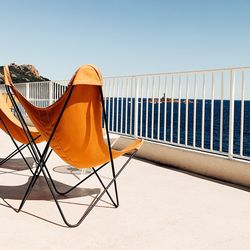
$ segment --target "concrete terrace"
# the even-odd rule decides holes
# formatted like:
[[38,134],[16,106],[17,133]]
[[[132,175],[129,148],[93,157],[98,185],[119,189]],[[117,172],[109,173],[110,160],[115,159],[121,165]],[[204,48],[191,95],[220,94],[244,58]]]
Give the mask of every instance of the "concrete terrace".
[[[118,179],[118,184],[120,199],[120,207],[116,209],[112,208],[109,203],[101,200],[79,227],[72,229],[65,227],[42,177],[38,182],[21,212],[17,214],[11,207],[18,207],[31,173],[25,167],[22,160],[18,158],[10,161],[0,168],[0,237],[0,249],[6,250],[37,249],[106,249],[199,249],[250,249],[249,235],[250,231],[250,191],[190,174],[167,167],[154,164],[134,158]],[[73,221],[81,215],[86,205],[96,193],[99,187],[95,181],[89,181],[88,183],[61,200],[67,215]],[[54,179],[62,190],[66,185],[73,185],[80,177],[80,172],[72,171],[54,154],[48,164]],[[0,149],[1,158],[10,153],[13,147],[8,137],[1,130],[0,135],[1,144]],[[117,161],[117,165],[127,159],[123,157]],[[108,166],[102,174],[107,175]],[[25,151],[26,157],[30,155]]]

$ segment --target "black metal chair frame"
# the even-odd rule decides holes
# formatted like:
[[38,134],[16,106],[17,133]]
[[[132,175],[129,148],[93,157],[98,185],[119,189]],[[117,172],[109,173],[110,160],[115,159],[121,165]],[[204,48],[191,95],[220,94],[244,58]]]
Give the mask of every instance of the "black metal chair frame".
[[[110,161],[103,164],[96,169],[92,168],[93,172],[91,173],[75,185],[66,191],[62,192],[58,190],[46,165],[46,163],[52,151],[51,149],[49,153],[49,150],[51,141],[57,129],[72,93],[74,86],[69,86],[71,88],[57,121],[48,141],[47,142],[44,149],[42,153],[39,149],[35,141],[32,137],[28,127],[16,102],[12,95],[10,86],[6,85],[6,90],[22,126],[29,141],[31,150],[37,165],[36,169],[26,191],[19,207],[16,211],[18,212],[21,210],[31,191],[41,173],[42,173],[55,202],[61,216],[65,224],[69,227],[75,227],[79,226],[89,213],[103,196],[105,194],[107,194],[113,205],[116,209],[119,205],[118,193],[116,180],[122,171],[133,157],[137,151],[137,149],[134,150],[120,169],[116,174],[112,152],[110,138],[108,128],[108,123],[105,111],[104,99],[103,96],[102,87],[100,86],[100,91],[102,102],[102,110],[104,123],[106,131],[107,140],[109,151]],[[88,207],[80,218],[77,223],[73,224],[69,223],[65,216],[57,198],[56,193],[60,195],[66,195],[92,176],[95,175],[103,188],[103,191],[97,195]],[[98,172],[107,164],[111,162],[112,178],[109,183],[105,186]],[[112,184],[114,185],[115,193],[115,202],[108,190]]]

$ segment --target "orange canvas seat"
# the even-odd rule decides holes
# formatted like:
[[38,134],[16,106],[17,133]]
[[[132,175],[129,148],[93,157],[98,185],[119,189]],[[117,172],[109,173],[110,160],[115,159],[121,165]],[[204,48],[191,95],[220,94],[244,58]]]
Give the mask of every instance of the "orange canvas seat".
[[[95,66],[91,65],[85,65],[78,69],[70,81],[65,92],[60,99],[50,106],[45,108],[34,107],[18,90],[13,84],[7,67],[4,67],[5,84],[9,90],[8,94],[11,96],[12,92],[26,111],[30,119],[44,139],[48,142],[41,156],[40,163],[40,171],[45,175],[50,173],[44,165],[46,173],[41,165],[47,156],[49,147],[53,149],[55,153],[67,163],[72,166],[80,169],[85,168],[94,168],[99,166],[103,166],[110,162],[113,175],[113,179],[111,183],[116,186],[116,177],[113,159],[130,152],[134,154],[141,146],[143,142],[140,138],[136,140],[130,145],[121,151],[111,149],[108,130],[107,121],[105,114],[102,87],[103,82],[101,74]],[[103,137],[102,120],[104,118],[108,143],[106,144]],[[72,226],[65,219],[63,215],[62,216],[67,225]],[[104,193],[107,192],[107,188],[104,188]],[[118,206],[118,196],[117,201],[116,206]]]

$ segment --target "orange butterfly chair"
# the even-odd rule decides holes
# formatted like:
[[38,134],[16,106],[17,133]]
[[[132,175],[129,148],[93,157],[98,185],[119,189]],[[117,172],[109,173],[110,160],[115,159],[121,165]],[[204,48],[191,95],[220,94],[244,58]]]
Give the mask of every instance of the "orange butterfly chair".
[[[65,92],[55,103],[48,107],[44,108],[35,107],[19,92],[12,82],[10,74],[7,66],[4,67],[4,75],[7,92],[20,118],[20,122],[26,125],[12,95],[12,92],[24,108],[30,119],[47,143],[39,159],[39,164],[26,192],[18,210],[19,212],[26,200],[40,173],[43,173],[55,202],[65,224],[71,227],[75,227],[79,225],[106,192],[115,207],[119,207],[118,194],[116,180],[118,176],[144,142],[139,138],[120,152],[111,148],[108,126],[105,111],[102,89],[103,82],[101,74],[94,65],[85,65],[78,69],[70,81]],[[66,219],[54,192],[59,192],[51,180],[51,176],[45,164],[44,163],[48,157],[49,146],[51,147],[60,158],[70,165],[79,169],[90,168],[94,169],[92,173],[62,195],[71,191],[91,176],[95,174],[103,187],[103,191],[92,202],[76,224],[70,224]],[[105,186],[98,172],[101,169],[109,163],[111,163],[112,180]],[[131,153],[130,156],[117,173],[115,169],[114,159],[127,153]],[[116,201],[115,202],[107,189],[114,184]],[[104,141],[102,127],[102,118],[106,127],[107,145]]]

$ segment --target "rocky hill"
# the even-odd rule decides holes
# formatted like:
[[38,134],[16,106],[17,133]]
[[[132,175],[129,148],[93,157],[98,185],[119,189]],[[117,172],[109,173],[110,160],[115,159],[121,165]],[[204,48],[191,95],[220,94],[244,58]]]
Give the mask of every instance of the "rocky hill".
[[[40,75],[38,71],[33,65],[27,64],[18,65],[14,63],[13,63],[9,65],[9,68],[13,82],[15,83],[28,82],[44,81],[48,81],[50,80]],[[3,67],[0,66],[0,84],[3,84]]]

